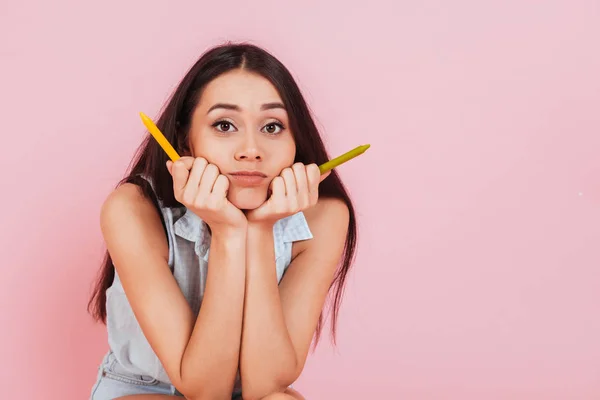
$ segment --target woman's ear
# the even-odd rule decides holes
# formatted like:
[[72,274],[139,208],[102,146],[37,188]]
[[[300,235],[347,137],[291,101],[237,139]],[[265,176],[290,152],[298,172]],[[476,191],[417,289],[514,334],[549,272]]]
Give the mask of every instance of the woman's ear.
[[178,131],[177,136],[177,146],[179,151],[182,156],[192,156],[192,154],[188,138],[189,138],[189,136]]

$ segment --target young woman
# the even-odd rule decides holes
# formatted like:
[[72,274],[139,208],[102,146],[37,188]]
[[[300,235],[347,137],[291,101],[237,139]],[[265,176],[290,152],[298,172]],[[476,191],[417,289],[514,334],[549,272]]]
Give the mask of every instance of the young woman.
[[142,143],[130,172],[107,198],[101,209],[101,227],[107,247],[106,259],[88,308],[97,319],[106,323],[110,350],[103,358],[91,396],[92,400],[125,399],[232,399],[303,399],[291,386],[301,373],[313,339],[317,342],[323,325],[323,307],[330,291],[332,296],[332,330],[333,338],[346,275],[353,259],[356,242],[356,227],[353,206],[336,172],[321,176],[317,166],[329,158],[306,104],[289,71],[266,50],[247,44],[231,44],[216,47],[204,53],[181,81],[156,124],[183,158],[173,164],[151,136]]

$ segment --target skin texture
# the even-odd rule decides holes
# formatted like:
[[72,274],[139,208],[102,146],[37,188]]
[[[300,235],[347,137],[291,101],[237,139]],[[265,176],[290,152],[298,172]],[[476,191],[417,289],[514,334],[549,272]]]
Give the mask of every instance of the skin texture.
[[[302,395],[288,387],[302,372],[320,313],[343,250],[349,218],[348,207],[338,199],[318,198],[318,185],[327,175],[320,176],[317,165],[294,164],[295,146],[292,133],[288,128],[288,117],[277,92],[267,79],[242,70],[236,70],[223,75],[208,84],[194,113],[189,135],[191,154],[174,163],[169,161],[166,166],[173,177],[175,198],[199,216],[210,226],[212,235],[206,291],[198,319],[194,320],[190,309],[168,267],[168,245],[156,210],[134,185],[124,184],[111,193],[102,207],[101,228],[108,248],[138,322],[173,383],[189,399],[230,399],[236,372],[241,369],[243,399],[303,399]],[[272,229],[275,221],[300,211],[304,212],[314,238],[293,244],[293,259],[281,282],[277,283]],[[252,171],[264,174],[264,178],[251,181],[237,179],[232,173],[238,171]],[[173,396],[137,395],[122,399],[169,399]]]

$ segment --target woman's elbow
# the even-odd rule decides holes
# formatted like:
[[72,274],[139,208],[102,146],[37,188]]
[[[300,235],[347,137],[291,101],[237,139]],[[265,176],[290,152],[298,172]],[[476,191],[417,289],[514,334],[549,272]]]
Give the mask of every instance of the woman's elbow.
[[275,376],[265,377],[260,377],[258,376],[242,378],[242,398],[245,400],[259,400],[264,398],[269,395],[276,393],[283,392],[297,379],[297,376],[294,369],[286,369],[282,368]]
[[194,379],[182,380],[177,384],[173,384],[181,394],[183,394],[186,400],[202,400],[225,399],[230,400],[233,389],[233,385],[231,385],[227,382],[221,382],[217,379],[204,379],[200,377],[195,377]]

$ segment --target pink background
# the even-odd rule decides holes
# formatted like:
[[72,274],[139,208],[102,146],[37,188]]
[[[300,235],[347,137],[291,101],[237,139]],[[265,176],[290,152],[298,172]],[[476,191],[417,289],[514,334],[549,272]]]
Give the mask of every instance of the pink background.
[[84,308],[104,249],[98,223],[99,205],[123,173],[144,132],[138,111],[155,116],[175,84],[203,50],[226,39],[248,40],[272,50],[295,74],[324,131],[328,148],[334,156],[364,142],[373,144],[368,153],[339,169],[356,200],[362,236],[341,319],[338,349],[325,342],[311,358],[297,386],[308,399],[600,399],[600,131],[600,4],[596,1],[445,1],[293,2],[165,2],[148,0],[120,2],[3,2],[0,11],[1,198],[0,267],[0,397],[7,399],[87,399],[107,343],[103,326],[93,323]]

